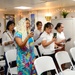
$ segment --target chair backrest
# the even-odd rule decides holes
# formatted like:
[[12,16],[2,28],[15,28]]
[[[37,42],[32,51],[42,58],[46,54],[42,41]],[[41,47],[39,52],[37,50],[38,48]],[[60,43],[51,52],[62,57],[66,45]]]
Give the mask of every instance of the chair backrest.
[[35,56],[39,56],[37,51],[35,47],[34,48],[34,52]]
[[57,74],[58,75],[58,73],[53,60],[50,56],[43,56],[41,57],[40,57],[36,59],[35,59],[34,63],[36,70],[38,74],[39,75],[40,75],[44,72],[47,71],[52,70],[56,69],[55,70]]
[[75,45],[75,40],[74,42],[74,47]]
[[2,46],[0,46],[0,55],[4,55],[4,51]]
[[70,49],[70,53],[75,63],[75,47],[74,47]]
[[67,63],[71,63],[72,67],[74,68],[73,64],[69,55],[67,51],[59,51],[61,52],[57,52],[55,55],[55,57],[57,61],[61,71],[63,70],[61,66],[63,64]]
[[9,68],[10,66],[10,62],[15,61],[16,61],[16,57],[17,53],[16,55],[17,50],[16,49],[12,49],[12,50],[7,51],[5,54],[7,61]]

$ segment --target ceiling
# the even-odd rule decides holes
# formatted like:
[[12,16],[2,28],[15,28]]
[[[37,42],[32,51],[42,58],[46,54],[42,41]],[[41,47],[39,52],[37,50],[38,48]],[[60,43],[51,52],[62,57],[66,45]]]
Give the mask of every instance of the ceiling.
[[31,7],[33,8],[28,10],[39,10],[46,9],[55,8],[66,7],[71,6],[75,6],[75,1],[71,0],[0,0],[0,10],[15,10],[14,7],[22,6],[26,6]]

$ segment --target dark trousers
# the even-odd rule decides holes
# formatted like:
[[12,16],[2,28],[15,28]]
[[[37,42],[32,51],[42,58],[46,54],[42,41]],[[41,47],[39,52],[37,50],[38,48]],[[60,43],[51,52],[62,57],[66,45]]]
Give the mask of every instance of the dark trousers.
[[41,54],[37,45],[35,45],[35,47],[37,51],[39,56],[41,56]]
[[7,75],[8,67],[7,60],[6,59],[5,52],[4,55],[5,63],[4,74]]
[[[47,54],[49,55],[41,55],[44,56],[51,56],[53,59],[55,63],[56,61],[55,56],[55,52],[54,54],[49,54],[51,55]],[[55,73],[55,70],[51,70],[50,73],[51,71],[51,75],[55,75],[56,71]],[[46,72],[45,72],[41,75],[47,75],[47,72],[50,72],[48,71]]]

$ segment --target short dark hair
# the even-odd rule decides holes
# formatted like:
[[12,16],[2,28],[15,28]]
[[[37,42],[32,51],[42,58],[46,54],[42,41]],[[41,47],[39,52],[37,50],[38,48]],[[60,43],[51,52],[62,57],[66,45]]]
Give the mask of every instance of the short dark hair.
[[[9,26],[12,24],[16,25],[15,24],[15,22],[10,20],[7,22],[6,29],[3,33],[7,32],[8,29],[9,31]],[[12,32],[14,35],[15,31],[15,30],[13,30]]]
[[37,21],[36,24],[36,26],[38,26],[40,22],[42,25],[42,22],[41,21]]
[[25,18],[26,22],[27,20],[30,21],[29,18]]
[[15,24],[15,22],[14,21],[10,21],[10,19],[7,23],[6,28],[6,30],[9,30],[9,26],[12,24],[16,25]]
[[48,28],[52,26],[53,26],[53,24],[49,22],[48,22],[44,25],[44,29],[45,31],[47,27]]
[[56,31],[59,27],[60,29],[60,27],[62,23],[57,23],[56,27],[55,28]]

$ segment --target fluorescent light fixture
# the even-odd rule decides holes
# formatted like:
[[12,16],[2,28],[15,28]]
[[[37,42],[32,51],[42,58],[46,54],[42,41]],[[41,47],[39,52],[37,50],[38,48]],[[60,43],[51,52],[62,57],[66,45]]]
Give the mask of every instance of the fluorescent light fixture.
[[14,8],[16,9],[31,9],[31,7],[21,6],[17,7]]

